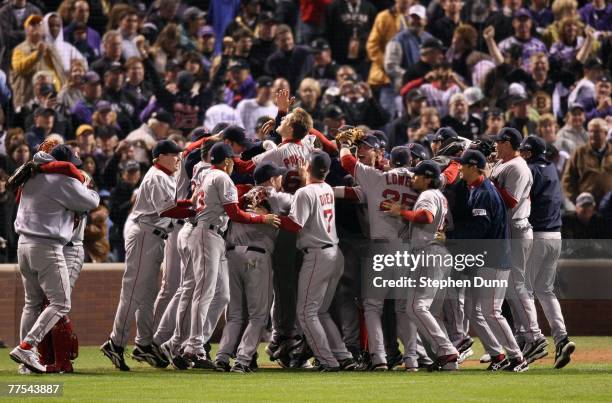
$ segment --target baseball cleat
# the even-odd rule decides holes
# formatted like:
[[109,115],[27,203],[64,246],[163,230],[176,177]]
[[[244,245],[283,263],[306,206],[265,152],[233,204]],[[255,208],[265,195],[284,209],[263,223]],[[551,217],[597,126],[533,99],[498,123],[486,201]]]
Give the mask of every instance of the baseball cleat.
[[404,370],[406,372],[418,372],[419,370],[419,368],[417,367],[405,367]]
[[479,360],[481,364],[482,363],[487,363],[491,362],[491,356],[488,354],[486,353],[482,355]]
[[341,370],[341,366],[333,367],[321,364],[318,368],[317,367],[318,372],[338,372]]
[[24,364],[19,364],[18,370],[18,374],[21,375],[28,375],[32,374],[32,370],[31,372]]
[[46,367],[40,362],[39,357],[37,353],[31,349],[27,350],[17,346],[9,354],[11,359],[19,364],[23,364],[26,368],[32,372],[37,373],[46,373]]
[[131,358],[139,362],[145,362],[153,367],[158,368],[164,368],[168,366],[169,362],[164,358],[166,357],[161,358],[156,355],[152,346],[153,345],[145,346],[141,346],[137,345],[134,349],[131,354]]
[[244,365],[236,361],[229,371],[230,372],[245,374],[251,373],[252,371],[248,365]]
[[474,342],[472,338],[468,336],[461,341],[457,347],[457,349],[460,355],[462,354],[471,348]]
[[159,347],[169,362],[175,369],[180,370],[186,370],[190,367],[190,363],[180,354],[176,355],[172,352],[172,349],[170,345],[170,341],[164,343]]
[[387,363],[386,363],[382,362],[384,363],[374,364],[373,363],[371,370],[374,371],[378,372],[381,371],[387,371],[389,367],[388,367]]
[[527,360],[523,358],[516,358],[514,359],[510,359],[509,361],[509,365],[507,365],[504,369],[504,371],[515,372],[524,372],[528,371],[529,368]]
[[504,354],[499,354],[498,356],[494,357],[491,358],[490,364],[487,369],[487,370],[492,371],[500,371],[504,369],[508,366],[510,365],[510,361],[506,358]]
[[100,351],[108,358],[109,358],[115,367],[122,371],[129,371],[130,369],[127,365],[124,358],[124,347],[116,346],[110,339],[100,347]]
[[343,371],[352,371],[356,370],[358,366],[356,361],[352,358],[346,358],[346,359],[339,361],[340,369]]
[[447,354],[449,355],[444,355],[439,357],[427,368],[428,372],[439,371],[444,370],[444,367],[451,363],[456,363],[459,357],[458,354]]
[[220,372],[230,372],[231,368],[230,364],[228,362],[217,359],[214,363],[215,365],[215,371]]
[[389,370],[391,370],[395,367],[402,364],[403,360],[403,356],[401,352],[398,350],[392,357],[387,360],[387,365]]
[[543,337],[531,343],[527,343],[522,351],[523,357],[530,363],[547,355],[548,353],[546,349],[548,345],[547,339]]
[[428,357],[422,357],[417,359],[417,363],[419,368],[427,369],[433,362],[435,362]]
[[472,349],[473,348],[468,348],[468,349],[460,353],[457,363],[460,364],[464,362],[467,358],[471,357],[474,353]]
[[210,342],[206,342],[205,344],[204,342],[204,347],[206,358],[207,360],[212,361],[213,361],[210,353],[211,351],[211,346]]
[[214,362],[210,360],[207,359],[205,354],[195,354],[197,355],[192,355],[188,358],[186,357],[192,364],[192,368],[199,369],[203,369],[216,370],[216,366]]
[[560,369],[566,366],[571,360],[571,355],[575,350],[575,343],[571,342],[567,337],[565,339],[558,343],[556,347],[555,361],[554,366],[555,369]]
[[152,352],[156,358],[156,360],[159,364],[158,368],[165,368],[170,364],[165,355],[161,349],[161,347],[156,343],[154,342],[151,344]]

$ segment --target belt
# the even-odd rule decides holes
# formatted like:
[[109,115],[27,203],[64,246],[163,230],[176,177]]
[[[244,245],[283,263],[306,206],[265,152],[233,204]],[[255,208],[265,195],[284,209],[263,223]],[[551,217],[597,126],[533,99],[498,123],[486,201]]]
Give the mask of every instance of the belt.
[[305,253],[309,253],[309,249],[321,249],[321,250],[333,247],[335,245],[331,244],[325,244],[324,246],[320,247],[308,248],[304,248],[303,251]]
[[215,232],[222,237],[224,237],[224,231],[221,230],[220,227],[214,225],[210,225],[209,224],[208,229]]
[[154,229],[152,233],[157,236],[158,236],[162,239],[166,240],[168,238],[168,234],[163,231],[162,231],[158,229]]
[[[249,246],[245,249],[248,251],[259,252],[257,253],[265,254],[266,252],[266,250],[259,247]],[[236,246],[229,246],[227,249],[227,251],[231,251],[236,249]]]
[[64,246],[73,247],[74,245],[72,241],[71,241],[69,242]]

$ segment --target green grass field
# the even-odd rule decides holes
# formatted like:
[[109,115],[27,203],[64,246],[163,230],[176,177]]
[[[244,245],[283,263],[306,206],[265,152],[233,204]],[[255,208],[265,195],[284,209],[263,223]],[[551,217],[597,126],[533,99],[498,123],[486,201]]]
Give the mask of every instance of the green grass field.
[[[475,354],[457,372],[439,373],[393,371],[385,373],[349,372],[339,373],[317,373],[305,370],[295,371],[284,370],[269,362],[262,348],[260,352],[260,369],[257,373],[246,375],[195,370],[178,372],[172,369],[158,370],[128,359],[132,372],[121,373],[94,347],[83,348],[75,366],[77,373],[21,376],[17,374],[17,367],[8,356],[9,350],[0,350],[0,383],[43,383],[64,382],[63,398],[51,398],[51,401],[69,400],[82,402],[107,400],[118,401],[233,401],[247,402],[256,401],[394,401],[403,400],[420,401],[612,401],[612,337],[575,337],[577,349],[570,364],[562,370],[552,370],[552,340],[549,349],[549,356],[532,365],[527,373],[490,373],[484,370],[486,366],[477,362],[482,352],[480,344],[475,344]],[[29,399],[10,397],[21,402]],[[42,398],[31,398],[33,402]]]

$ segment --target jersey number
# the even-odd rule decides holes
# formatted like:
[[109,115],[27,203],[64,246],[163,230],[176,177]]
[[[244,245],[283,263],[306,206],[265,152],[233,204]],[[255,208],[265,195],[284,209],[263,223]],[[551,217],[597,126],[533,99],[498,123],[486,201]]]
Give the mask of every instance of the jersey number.
[[401,193],[401,194],[397,191],[390,189],[385,189],[382,193],[383,200],[381,202],[379,208],[382,211],[386,210],[383,207],[383,202],[388,201],[395,202],[393,203],[401,202],[400,204],[403,206],[412,206],[414,203],[414,198],[412,195],[405,193]]
[[333,209],[325,209],[323,212],[326,219],[328,223],[327,230],[328,233],[332,232],[331,231],[331,225],[333,217],[333,213],[334,213]]

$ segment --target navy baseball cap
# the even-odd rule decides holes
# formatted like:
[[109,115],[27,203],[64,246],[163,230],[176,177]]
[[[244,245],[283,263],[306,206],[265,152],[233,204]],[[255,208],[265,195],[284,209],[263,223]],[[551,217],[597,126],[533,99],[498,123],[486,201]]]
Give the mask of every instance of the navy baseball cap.
[[210,151],[210,158],[211,164],[219,164],[227,158],[233,158],[234,154],[232,149],[227,143],[220,142],[213,145]]
[[35,109],[34,116],[36,117],[45,115],[50,116],[55,115],[55,113],[53,109],[51,108],[39,107]]
[[390,156],[390,160],[391,166],[396,167],[409,166],[411,159],[411,151],[409,147],[405,146],[395,146],[391,151]]
[[517,129],[509,127],[503,127],[500,131],[495,138],[495,142],[507,141],[511,143],[513,150],[517,150],[521,143],[523,139],[522,135]]
[[386,147],[388,140],[386,135],[383,131],[377,130],[372,130],[368,132],[370,133],[368,134],[374,135],[378,140],[379,146],[382,148],[386,148]]
[[365,145],[371,148],[380,148],[380,143],[378,139],[375,135],[368,133],[359,140],[355,142],[357,143],[355,144],[361,145]]
[[538,156],[545,153],[546,148],[546,144],[544,140],[536,135],[531,135],[524,139],[519,147],[519,151],[530,151],[533,157]]
[[239,126],[235,125],[230,125],[223,130],[223,139],[234,142],[241,146],[248,146],[246,140],[245,129]]
[[256,167],[253,173],[253,178],[256,184],[260,184],[264,183],[272,178],[272,177],[281,176],[285,174],[287,170],[283,167],[280,167],[275,164],[271,162],[265,162],[256,166]]
[[532,16],[529,10],[525,8],[521,8],[514,12],[513,17],[518,19],[526,17],[530,19],[532,18]]
[[411,157],[416,159],[425,160],[429,158],[429,154],[426,148],[422,145],[418,143],[411,143],[406,147],[408,147],[411,153]]
[[486,159],[483,153],[477,150],[471,149],[467,149],[458,160],[462,165],[474,165],[480,169],[484,169],[486,165]]
[[321,177],[325,175],[329,171],[331,163],[331,159],[327,153],[319,150],[316,150],[311,153],[309,157],[310,169],[313,173]]
[[172,114],[164,110],[158,110],[151,115],[151,117],[162,123],[165,123],[169,125],[172,125],[174,121]]
[[70,162],[79,167],[82,163],[81,159],[77,157],[74,153],[67,145],[60,144],[51,149],[50,155],[54,157],[56,161],[61,161]]
[[175,141],[165,139],[158,142],[153,149],[153,158],[157,158],[162,154],[181,154],[182,150],[179,145],[174,142]]
[[191,131],[190,136],[191,141],[194,142],[204,137],[209,137],[211,134],[206,128],[202,127],[196,127]]
[[419,175],[434,179],[439,178],[441,171],[439,165],[433,161],[429,160],[425,160],[417,164],[415,168],[413,168],[413,172],[415,175]]
[[262,76],[258,78],[256,82],[257,84],[257,88],[269,88],[273,86],[273,79],[269,76]]
[[452,128],[448,126],[446,126],[438,129],[434,135],[432,141],[444,141],[450,139],[458,139],[458,135],[456,131]]
[[129,160],[119,165],[121,170],[127,172],[139,170],[141,169],[140,164],[135,160]]

